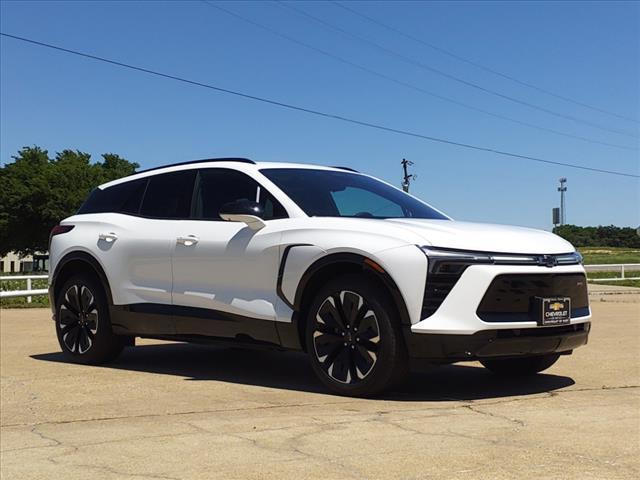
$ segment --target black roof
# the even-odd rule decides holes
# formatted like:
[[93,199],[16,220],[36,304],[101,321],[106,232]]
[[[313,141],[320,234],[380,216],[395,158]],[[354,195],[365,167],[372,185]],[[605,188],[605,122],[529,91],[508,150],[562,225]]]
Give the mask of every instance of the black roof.
[[201,163],[212,162],[235,162],[251,164],[255,164],[255,161],[245,158],[240,158],[231,157],[227,158],[218,158],[195,160],[175,163],[151,168],[139,171],[134,172],[134,174],[143,173],[156,170],[170,167],[188,165]]

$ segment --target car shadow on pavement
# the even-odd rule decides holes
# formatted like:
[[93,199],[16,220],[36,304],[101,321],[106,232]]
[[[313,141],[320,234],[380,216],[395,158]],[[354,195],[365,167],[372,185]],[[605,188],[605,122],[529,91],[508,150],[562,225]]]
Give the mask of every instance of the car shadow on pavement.
[[[328,393],[323,385],[317,380],[305,354],[298,352],[281,352],[178,343],[146,345],[127,348],[117,360],[102,367],[85,367],[90,368],[107,368],[179,376],[189,380],[205,381],[209,380],[317,393]],[[475,363],[433,367],[413,372],[406,383],[378,399],[405,401],[446,401],[473,400],[539,394],[570,386],[575,383],[570,377],[552,374],[540,374],[532,377],[517,379],[506,379],[494,375]],[[42,361],[67,363],[65,357],[60,352],[31,355],[31,358]]]

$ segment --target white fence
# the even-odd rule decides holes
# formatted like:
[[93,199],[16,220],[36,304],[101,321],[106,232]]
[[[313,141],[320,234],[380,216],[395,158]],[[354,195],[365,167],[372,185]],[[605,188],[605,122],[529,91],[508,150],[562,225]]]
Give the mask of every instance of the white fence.
[[612,278],[589,278],[590,281],[599,282],[630,280],[640,280],[639,276],[631,277],[624,276],[626,272],[632,271],[636,272],[640,271],[640,263],[634,263],[632,264],[609,264],[587,265],[583,266],[587,272],[620,272],[620,276]]
[[[27,297],[27,302],[31,304],[32,296],[48,294],[48,289],[32,289],[32,281],[38,279],[47,279],[48,275],[13,275],[9,276],[0,276],[0,282],[14,280],[26,280],[26,290],[22,290],[0,291],[0,298]],[[640,270],[640,263],[635,263],[631,264],[611,264],[585,265],[584,267],[587,272],[620,272],[620,277],[608,278],[589,278],[590,281],[599,282],[603,282],[627,280],[640,280],[640,277],[629,277],[625,276],[625,272],[632,271],[636,272]]]
[[26,290],[22,290],[0,291],[0,298],[27,297],[27,302],[31,304],[32,296],[41,295],[48,295],[48,289],[32,289],[32,281],[38,279],[47,279],[49,275],[12,275],[10,276],[0,276],[0,282],[14,280],[26,280],[27,288]]

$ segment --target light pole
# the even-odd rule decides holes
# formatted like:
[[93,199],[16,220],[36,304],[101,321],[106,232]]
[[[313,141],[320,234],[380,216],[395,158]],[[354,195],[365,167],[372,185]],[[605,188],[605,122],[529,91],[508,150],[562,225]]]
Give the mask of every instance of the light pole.
[[565,200],[565,192],[567,191],[567,187],[565,185],[567,181],[567,177],[562,177],[559,179],[560,185],[557,190],[560,192],[560,225],[564,225],[566,221]]

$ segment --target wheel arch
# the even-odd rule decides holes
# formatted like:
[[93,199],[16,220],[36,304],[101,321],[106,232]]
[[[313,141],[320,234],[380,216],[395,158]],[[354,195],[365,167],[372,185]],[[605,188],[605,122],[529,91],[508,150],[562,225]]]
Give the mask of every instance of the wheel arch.
[[104,292],[108,298],[109,305],[113,305],[111,290],[110,285],[105,272],[98,260],[90,254],[82,251],[74,251],[63,256],[57,264],[53,274],[50,289],[50,295],[51,307],[55,315],[55,301],[64,283],[75,274],[88,272],[94,275],[99,280]]
[[386,270],[373,260],[363,255],[355,253],[331,253],[317,260],[308,267],[302,276],[297,287],[293,304],[294,312],[294,317],[293,321],[301,348],[305,349],[304,335],[307,309],[319,287],[336,276],[352,273],[362,274],[379,284],[389,295],[396,309],[400,323],[404,325],[410,325],[411,323],[406,304],[396,283]]

